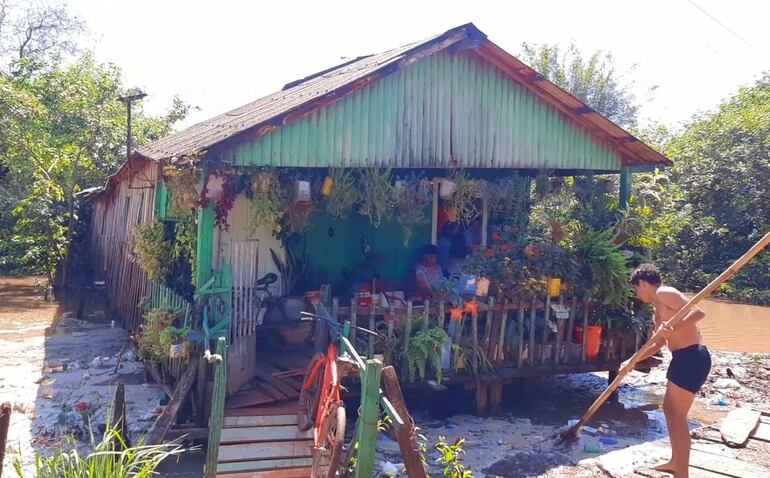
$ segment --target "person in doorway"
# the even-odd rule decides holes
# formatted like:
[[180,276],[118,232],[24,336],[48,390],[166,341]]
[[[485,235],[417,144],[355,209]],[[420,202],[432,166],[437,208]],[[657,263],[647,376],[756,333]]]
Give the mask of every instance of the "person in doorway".
[[415,267],[415,279],[421,295],[429,299],[441,294],[442,289],[446,280],[441,267],[438,263],[438,250],[435,245],[429,244],[424,247],[422,253],[422,261]]
[[642,361],[653,355],[666,345],[673,355],[667,373],[668,381],[664,399],[663,407],[672,449],[672,455],[669,461],[654,468],[659,471],[672,474],[677,478],[688,478],[688,472],[691,441],[689,431],[687,417],[695,396],[706,381],[711,368],[711,358],[708,350],[703,343],[697,323],[706,316],[701,308],[694,308],[674,327],[667,326],[666,322],[688,302],[683,293],[673,287],[662,285],[659,271],[653,264],[643,264],[633,272],[630,280],[638,299],[644,302],[653,304],[655,311],[654,326],[664,339],[658,342],[653,349],[638,360]]

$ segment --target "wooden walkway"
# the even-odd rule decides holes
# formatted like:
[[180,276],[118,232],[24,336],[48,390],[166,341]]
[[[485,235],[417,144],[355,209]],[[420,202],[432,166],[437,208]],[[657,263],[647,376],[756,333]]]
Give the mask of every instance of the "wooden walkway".
[[[690,478],[770,478],[770,410],[761,414],[759,423],[753,431],[747,433],[750,437],[743,447],[730,447],[723,442],[723,430],[718,426],[713,426],[692,430],[692,447],[689,472]],[[626,478],[669,478],[673,475],[652,471],[645,468],[638,468]],[[667,440],[663,440],[665,444],[669,444]]]
[[290,352],[257,355],[259,367],[257,375],[226,401],[225,415],[220,444],[216,476],[225,478],[309,478],[312,461],[312,430],[303,432],[297,427],[298,398],[302,379],[313,350],[302,350]]

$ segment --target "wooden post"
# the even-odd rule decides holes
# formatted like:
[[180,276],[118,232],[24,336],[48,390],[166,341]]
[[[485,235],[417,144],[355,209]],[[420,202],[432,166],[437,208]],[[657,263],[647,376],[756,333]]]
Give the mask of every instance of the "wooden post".
[[501,411],[502,403],[502,382],[498,380],[489,384],[489,394],[490,410],[493,415],[499,415]]
[[402,393],[396,372],[393,366],[383,367],[381,380],[384,393],[395,409],[403,421],[405,425],[396,428],[395,432],[406,470],[406,473],[409,478],[426,478],[426,473],[425,468],[422,462],[421,454],[413,419],[410,415],[406,406]]
[[438,227],[437,222],[438,218],[439,190],[440,182],[434,179],[432,182],[432,202],[431,225],[431,244],[436,245],[438,236]]
[[544,365],[546,361],[547,355],[546,350],[547,352],[546,346],[548,341],[549,329],[550,310],[551,300],[550,294],[546,293],[546,299],[544,315],[544,320],[542,338],[542,342],[540,352],[540,361],[541,365]]
[[589,299],[588,295],[584,298],[583,317],[583,321],[582,325],[583,329],[581,349],[581,360],[584,364],[586,361],[586,347],[588,331],[587,328],[588,324],[589,304],[588,306]]
[[205,421],[206,413],[204,412],[206,387],[208,364],[205,358],[201,356],[199,359],[196,383],[195,395],[197,414],[197,421],[200,426],[205,426]]
[[[109,426],[118,431],[121,438],[128,447],[130,447],[126,415],[125,396],[125,385],[122,383],[117,383],[112,406],[112,418]],[[116,449],[120,450],[124,449],[120,443],[115,443]]]
[[619,206],[622,210],[627,207],[629,202],[631,186],[631,173],[629,167],[622,167],[620,172],[619,191]]
[[[214,205],[211,200],[206,208],[198,208],[198,216],[196,250],[196,286],[201,287],[211,278],[213,267],[213,254],[214,224],[215,216]],[[205,167],[201,173],[201,187],[205,187],[208,173]]]
[[471,355],[473,372],[478,373],[479,372],[478,363],[478,350],[479,346],[478,333],[478,314],[477,309],[473,309],[471,316],[471,331],[472,357]]
[[488,412],[488,384],[485,382],[477,380],[476,397],[477,415],[481,416],[485,416]]
[[194,360],[189,363],[188,367],[178,382],[173,395],[170,399],[167,406],[148,432],[145,441],[145,445],[153,445],[162,443],[168,431],[171,427],[182,404],[186,398],[191,388],[196,375],[198,362]]
[[505,342],[507,323],[508,317],[510,313],[510,301],[507,299],[505,299],[501,318],[501,324],[497,346],[495,358],[497,362],[503,362],[505,358]]
[[535,356],[534,351],[535,346],[536,318],[536,311],[537,303],[536,299],[532,299],[532,305],[530,315],[530,328],[529,335],[528,358],[528,362],[530,366],[534,365]]
[[[565,324],[563,319],[557,317],[557,330],[556,341],[553,356],[553,364],[556,365],[561,362],[563,339]],[[564,297],[560,293],[559,300],[559,305],[563,307],[564,301]]]
[[359,419],[358,438],[358,453],[354,478],[370,478],[375,476],[374,462],[377,433],[377,425],[380,411],[379,406],[379,391],[383,364],[378,360],[369,358],[366,362],[366,369],[362,375],[361,396],[361,415]]
[[[376,312],[375,307],[373,299],[370,306],[369,323],[369,330],[374,331],[376,326],[375,316]],[[375,340],[374,336],[369,335],[369,339],[367,357],[373,357],[374,354]]]
[[357,330],[355,327],[357,326],[357,302],[354,297],[350,304],[350,322],[353,327],[351,329],[350,341],[355,348],[356,344]]
[[214,378],[214,392],[212,402],[212,407],[209,424],[209,433],[207,453],[204,475],[205,478],[215,478],[217,469],[218,455],[224,416],[225,397],[227,376],[226,357],[226,339],[220,336],[217,341],[216,353],[223,358],[223,362],[214,366],[215,367]]
[[565,342],[566,340],[567,347],[567,353],[566,351],[564,362],[567,363],[571,361],[571,357],[573,348],[572,336],[574,325],[575,316],[577,309],[577,297],[576,295],[572,297],[569,319],[568,320]]
[[404,327],[403,347],[402,366],[402,371],[408,374],[408,354],[410,335],[411,337],[412,319],[413,305],[411,301],[407,301],[407,308]]
[[521,368],[523,364],[523,351],[524,329],[524,322],[525,308],[523,303],[519,301],[518,306],[519,306],[518,313],[518,329],[517,333],[518,337],[517,344],[517,367]]
[[482,353],[490,359],[489,352],[491,338],[492,327],[492,323],[494,316],[493,308],[494,306],[494,297],[489,299],[488,309],[486,313],[486,318],[484,330],[484,334],[482,344]]
[[8,432],[10,424],[10,418],[12,411],[12,407],[10,402],[4,402],[0,407],[0,476],[2,475],[3,465],[6,446]]

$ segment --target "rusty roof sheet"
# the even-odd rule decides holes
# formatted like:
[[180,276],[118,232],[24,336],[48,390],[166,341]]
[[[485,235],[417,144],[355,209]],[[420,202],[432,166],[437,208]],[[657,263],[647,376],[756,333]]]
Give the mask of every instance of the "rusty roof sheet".
[[292,113],[320,107],[345,95],[357,85],[365,85],[390,71],[407,66],[418,59],[446,48],[473,48],[532,91],[618,151],[624,159],[624,165],[671,165],[670,160],[587,106],[578,99],[545,79],[535,71],[488,40],[485,35],[472,24],[467,24],[428,39],[378,54],[361,57],[288,84],[282,90],[197,124],[140,148],[136,152],[139,156],[156,161],[171,161],[205,151],[217,145],[237,140],[238,135],[254,129],[278,127],[292,120]]

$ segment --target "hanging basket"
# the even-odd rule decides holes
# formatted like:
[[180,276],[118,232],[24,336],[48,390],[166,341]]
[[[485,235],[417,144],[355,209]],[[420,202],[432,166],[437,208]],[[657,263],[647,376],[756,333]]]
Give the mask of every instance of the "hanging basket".
[[254,186],[258,191],[264,192],[268,192],[273,184],[274,176],[268,173],[261,173],[257,175]]
[[322,189],[321,191],[323,196],[327,198],[331,196],[333,188],[334,182],[334,181],[331,177],[327,176],[326,176],[323,182]]
[[551,298],[557,298],[561,293],[561,278],[552,278],[548,280],[547,288],[548,294]]

